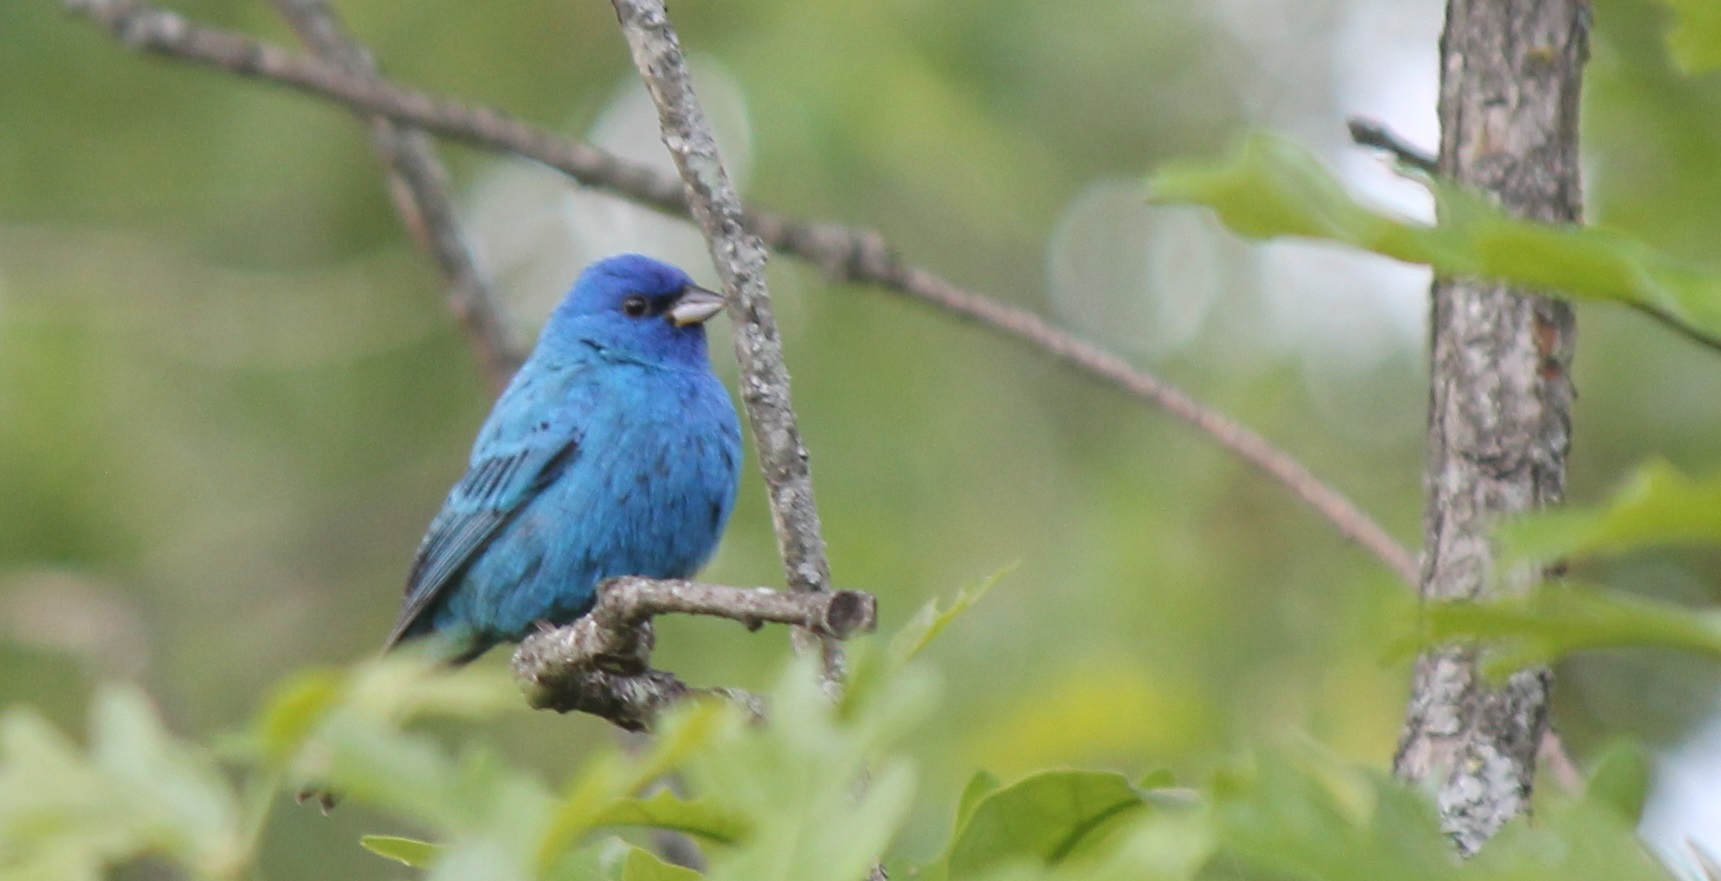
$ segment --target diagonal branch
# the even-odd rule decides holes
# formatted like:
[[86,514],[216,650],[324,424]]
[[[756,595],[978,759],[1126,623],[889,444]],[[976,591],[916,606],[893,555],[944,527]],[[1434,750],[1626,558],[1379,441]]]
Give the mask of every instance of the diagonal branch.
[[[479,270],[455,218],[455,212],[447,191],[447,174],[436,155],[433,143],[422,131],[399,125],[385,115],[362,112],[374,149],[388,173],[390,194],[398,214],[421,248],[431,255],[448,287],[448,304],[479,358],[493,392],[504,387],[523,358],[521,348],[499,300]],[[319,55],[356,76],[375,77],[378,70],[366,51],[349,35],[325,0],[272,0],[302,42]]]
[[[727,174],[716,141],[696,95],[680,44],[660,0],[613,0],[614,8],[637,68],[657,108],[663,138],[685,185],[691,215],[702,231],[729,301],[735,328],[735,350],[740,365],[742,398],[760,458],[788,588],[795,592],[829,591],[830,574],[813,492],[808,459],[791,402],[789,377],[764,276],[766,254],[762,242],[745,228],[741,202]],[[794,638],[799,651],[821,648],[825,685],[834,692],[841,675],[842,655],[835,641],[799,628]]]
[[[1297,461],[1243,426],[1106,350],[1052,325],[1038,315],[961,287],[924,269],[907,264],[879,234],[832,223],[804,221],[753,208],[744,215],[745,226],[772,248],[817,264],[830,280],[877,286],[977,324],[1055,358],[1201,430],[1219,445],[1284,487],[1408,583],[1416,583],[1415,558],[1356,505]],[[365,76],[232,33],[191,23],[179,16],[133,0],[63,0],[67,8],[90,17],[132,48],[274,83],[485,149],[512,153],[564,172],[582,184],[673,216],[690,216],[681,182],[650,168],[526,124],[492,108],[462,104]]]

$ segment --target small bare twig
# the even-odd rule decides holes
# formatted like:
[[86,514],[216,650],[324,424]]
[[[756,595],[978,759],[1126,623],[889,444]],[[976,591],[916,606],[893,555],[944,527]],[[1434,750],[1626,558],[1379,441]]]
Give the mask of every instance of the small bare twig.
[[[496,295],[486,282],[459,227],[447,189],[447,175],[429,138],[422,131],[398,125],[385,115],[362,112],[373,147],[388,173],[390,194],[398,214],[421,248],[431,255],[446,283],[448,304],[480,360],[492,390],[499,393],[523,359],[521,346]],[[328,61],[342,66],[355,76],[375,77],[378,70],[366,51],[348,34],[332,8],[323,0],[272,0],[303,43]]]
[[600,583],[594,609],[573,624],[527,636],[513,655],[512,666],[515,677],[527,685],[533,706],[565,712],[578,710],[601,716],[628,730],[646,730],[663,707],[694,694],[714,694],[740,702],[759,713],[757,699],[736,690],[694,690],[672,674],[652,669],[649,664],[654,638],[650,620],[660,614],[687,614],[729,618],[754,629],[766,622],[786,624],[835,640],[872,630],[876,623],[876,602],[871,595],[855,591],[782,592],[763,587],[743,588],[687,581],[625,577]]
[[[741,369],[741,395],[759,454],[788,587],[792,591],[813,592],[829,590],[829,569],[813,491],[808,460],[791,403],[790,382],[764,276],[766,254],[762,242],[745,228],[741,202],[726,172],[716,141],[695,92],[679,42],[661,0],[612,0],[636,66],[656,106],[665,143],[685,185],[692,216],[703,233],[730,304],[736,353]],[[821,649],[826,687],[834,691],[841,675],[842,653],[834,639],[813,640],[814,632],[805,628],[794,633],[797,650]]]
[[1566,794],[1580,794],[1585,786],[1585,778],[1556,730],[1550,725],[1543,733],[1537,752],[1537,759],[1549,772]]
[[1354,116],[1347,119],[1347,127],[1353,142],[1361,146],[1380,150],[1394,157],[1397,162],[1403,166],[1432,178],[1438,175],[1438,159],[1431,154],[1412,145],[1394,133],[1381,122],[1361,116]]
[[[1345,496],[1323,482],[1300,463],[1239,424],[1113,354],[1052,325],[1039,316],[956,285],[928,271],[904,263],[894,249],[877,233],[832,223],[809,222],[755,209],[745,214],[745,225],[771,248],[816,263],[830,280],[878,286],[989,328],[1115,386],[1208,434],[1213,441],[1277,482],[1327,520],[1342,536],[1357,543],[1408,583],[1416,583],[1416,563],[1409,552]],[[293,53],[228,32],[199,25],[134,0],[62,0],[68,8],[94,19],[130,47],[274,83],[479,147],[513,153],[564,172],[581,183],[673,216],[690,215],[681,181],[590,146],[553,135],[490,108],[460,104],[369,77],[359,77],[326,62]]]

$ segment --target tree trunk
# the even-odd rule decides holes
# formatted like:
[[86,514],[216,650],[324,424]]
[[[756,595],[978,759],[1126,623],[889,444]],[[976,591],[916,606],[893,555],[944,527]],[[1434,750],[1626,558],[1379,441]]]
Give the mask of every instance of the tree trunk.
[[[1569,440],[1574,322],[1568,305],[1488,281],[1442,278],[1433,285],[1430,401],[1426,469],[1425,551],[1419,578],[1423,602],[1473,601],[1522,590],[1542,577],[1541,566],[1499,575],[1489,533],[1504,517],[1561,501]],[[1441,48],[1441,177],[1492,196],[1513,213],[1551,223],[1578,222],[1581,212],[1578,148],[1579,97],[1590,12],[1586,0],[1450,0]],[[1546,727],[1549,673],[1546,669],[1522,670],[1498,687],[1481,679],[1473,647],[1455,646],[1428,653],[1417,664],[1408,714],[1394,766],[1400,778],[1435,781],[1442,822],[1463,854],[1471,854],[1528,805],[1539,743]]]

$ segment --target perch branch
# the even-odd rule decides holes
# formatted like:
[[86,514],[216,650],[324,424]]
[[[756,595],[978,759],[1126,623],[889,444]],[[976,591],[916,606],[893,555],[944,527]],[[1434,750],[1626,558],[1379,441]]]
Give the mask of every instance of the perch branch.
[[[1277,482],[1408,583],[1417,581],[1413,556],[1357,506],[1294,459],[1248,429],[1112,353],[1055,326],[1036,314],[958,286],[928,271],[903,262],[894,248],[875,232],[830,223],[805,221],[754,209],[745,215],[746,226],[772,248],[818,265],[829,280],[877,286],[973,322],[1051,356],[1197,428],[1222,447]],[[132,48],[274,83],[478,147],[512,153],[562,171],[580,183],[670,215],[689,216],[681,181],[639,164],[528,125],[494,109],[466,105],[343,70],[337,66],[225,31],[190,23],[181,17],[131,0],[64,0],[67,8],[90,17]]]
[[[766,255],[763,243],[745,227],[742,205],[725,169],[717,143],[697,97],[679,42],[661,0],[613,0],[612,4],[636,66],[657,109],[664,142],[685,185],[690,213],[702,232],[730,303],[743,404],[753,431],[789,590],[814,593],[829,590],[829,568],[815,502],[808,458],[791,404],[790,381],[764,275]],[[841,648],[829,637],[815,640],[815,631],[803,628],[794,633],[798,651],[821,650],[827,688],[834,689],[842,670]]]
[[[448,305],[480,361],[493,392],[500,392],[522,360],[521,346],[498,299],[480,271],[459,226],[447,190],[447,175],[428,136],[416,129],[398,124],[386,116],[360,110],[374,149],[386,170],[390,195],[399,216],[419,246],[431,256],[445,281]],[[331,63],[339,65],[354,76],[375,78],[378,69],[368,54],[348,33],[326,0],[272,0],[276,8],[305,45]]]
[[829,639],[842,639],[873,629],[876,623],[876,602],[871,595],[855,591],[782,592],[766,588],[743,588],[687,581],[629,577],[606,580],[599,586],[593,611],[570,625],[536,633],[523,640],[511,659],[514,676],[529,687],[531,704],[539,708],[593,713],[629,730],[645,730],[663,707],[694,694],[715,694],[741,702],[758,713],[757,700],[735,690],[704,691],[692,688],[673,675],[649,667],[654,640],[651,619],[661,614],[688,614],[728,618],[754,629],[767,622],[790,625]]

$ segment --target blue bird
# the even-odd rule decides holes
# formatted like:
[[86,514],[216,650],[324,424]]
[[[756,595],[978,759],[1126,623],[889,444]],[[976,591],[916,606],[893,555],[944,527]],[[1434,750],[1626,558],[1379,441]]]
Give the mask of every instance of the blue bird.
[[539,624],[566,625],[592,609],[598,582],[616,576],[687,578],[704,565],[720,539],[736,495],[741,448],[737,415],[726,390],[710,368],[703,323],[723,309],[723,297],[698,287],[681,269],[631,253],[601,260],[586,268],[544,326],[534,350],[494,406],[476,439],[466,475],[454,486],[421,542],[407,579],[404,606],[386,645],[434,635],[438,654],[463,663],[501,642],[520,640]]

